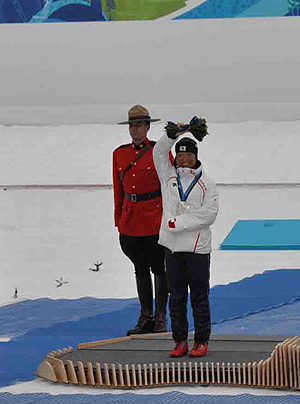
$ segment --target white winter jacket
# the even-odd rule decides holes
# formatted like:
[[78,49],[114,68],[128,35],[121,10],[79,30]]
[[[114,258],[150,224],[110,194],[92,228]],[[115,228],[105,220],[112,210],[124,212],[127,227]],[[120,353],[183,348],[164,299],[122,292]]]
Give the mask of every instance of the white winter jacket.
[[[153,154],[155,166],[160,180],[162,192],[163,206],[163,214],[159,237],[159,243],[174,252],[191,252],[203,254],[212,252],[212,238],[210,226],[215,221],[219,208],[218,192],[215,184],[203,171],[202,165],[196,169],[184,168],[176,168],[170,163],[169,154],[172,147],[176,141],[169,138],[164,134],[157,143],[154,148]],[[186,191],[193,179],[199,172],[203,173],[193,188],[186,201],[182,203],[179,194],[177,179],[179,174],[184,192]],[[175,228],[169,228],[168,222],[175,219]]]

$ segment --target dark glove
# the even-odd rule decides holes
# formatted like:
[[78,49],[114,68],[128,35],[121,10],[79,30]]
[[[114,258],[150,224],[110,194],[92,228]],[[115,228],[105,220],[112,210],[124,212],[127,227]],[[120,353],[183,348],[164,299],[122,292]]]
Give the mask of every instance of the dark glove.
[[202,141],[204,137],[208,134],[206,121],[205,118],[200,118],[196,116],[194,116],[191,120],[189,125],[190,127],[190,131],[196,139],[200,142]]
[[176,135],[179,131],[180,133],[180,129],[178,125],[172,122],[168,121],[167,120],[167,124],[164,129],[165,129],[166,132],[168,137],[174,140],[175,138],[176,140]]

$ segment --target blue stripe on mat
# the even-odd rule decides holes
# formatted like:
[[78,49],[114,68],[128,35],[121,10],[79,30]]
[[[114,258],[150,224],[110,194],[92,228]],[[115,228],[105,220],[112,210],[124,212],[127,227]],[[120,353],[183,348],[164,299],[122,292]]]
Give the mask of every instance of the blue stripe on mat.
[[100,299],[88,297],[70,300],[64,299],[53,300],[48,298],[43,298],[35,300],[28,300],[1,307],[0,308],[0,329],[1,335],[6,335],[17,336],[38,327],[48,327],[54,324],[70,321],[77,322],[84,318],[90,317],[101,314],[109,313],[116,310],[123,310],[132,307],[138,307],[138,298],[126,299]]
[[272,308],[261,312],[251,313],[242,317],[222,322],[218,324],[212,325],[212,332],[216,334],[243,335],[251,334],[254,335],[286,335],[293,336],[300,335],[299,312],[300,314],[300,299],[276,308]]
[[279,269],[277,270],[268,270],[260,274],[257,274],[251,277],[245,278],[237,282],[233,282],[228,285],[219,285],[212,288],[210,295],[212,318],[212,323],[216,324],[253,313],[278,307],[295,301],[300,298],[300,292],[299,288],[300,280],[300,269]]
[[299,404],[299,397],[291,395],[281,396],[259,396],[248,394],[244,394],[231,396],[227,395],[217,395],[217,396],[201,394],[204,388],[196,387],[199,391],[199,395],[191,395],[178,392],[174,392],[161,394],[155,394],[142,395],[129,393],[119,394],[108,394],[90,395],[80,394],[52,395],[44,393],[28,394],[18,394],[14,395],[9,393],[0,393],[1,404],[120,404],[148,404],[152,403],[159,404],[200,404],[270,404]]

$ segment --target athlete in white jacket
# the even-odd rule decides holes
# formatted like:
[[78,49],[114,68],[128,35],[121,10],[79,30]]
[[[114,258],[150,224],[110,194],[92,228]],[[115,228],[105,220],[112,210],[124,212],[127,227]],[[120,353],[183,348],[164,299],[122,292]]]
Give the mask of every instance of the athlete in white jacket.
[[[181,133],[179,132],[175,139],[169,138],[167,134],[163,135],[154,147],[153,155],[155,165],[161,184],[163,203],[163,214],[159,238],[159,243],[165,247],[167,277],[170,289],[170,310],[172,334],[176,344],[175,349],[170,352],[171,357],[177,357],[185,355],[188,351],[187,339],[188,335],[187,308],[188,287],[190,289],[195,331],[194,336],[195,343],[189,354],[192,357],[199,357],[205,355],[211,330],[209,298],[210,257],[212,240],[210,225],[216,220],[219,207],[218,192],[215,183],[204,173],[201,162],[197,158],[197,144],[192,138],[184,137],[176,143]],[[169,155],[172,147],[175,143],[176,158],[173,166],[170,162]]]

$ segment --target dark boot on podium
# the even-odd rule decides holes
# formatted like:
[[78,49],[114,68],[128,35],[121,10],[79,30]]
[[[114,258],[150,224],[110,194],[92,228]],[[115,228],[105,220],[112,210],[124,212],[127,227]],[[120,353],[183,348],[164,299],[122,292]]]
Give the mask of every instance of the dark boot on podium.
[[168,299],[168,287],[165,273],[162,275],[154,275],[155,287],[155,321],[153,333],[160,333],[167,332],[166,310]]
[[143,334],[152,333],[154,328],[153,307],[153,290],[151,277],[150,275],[146,277],[136,277],[137,290],[141,308],[140,315],[138,319],[137,323],[135,327],[127,331],[127,336],[138,334]]

